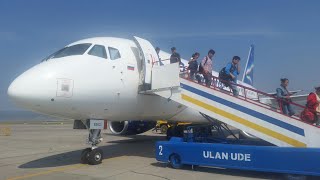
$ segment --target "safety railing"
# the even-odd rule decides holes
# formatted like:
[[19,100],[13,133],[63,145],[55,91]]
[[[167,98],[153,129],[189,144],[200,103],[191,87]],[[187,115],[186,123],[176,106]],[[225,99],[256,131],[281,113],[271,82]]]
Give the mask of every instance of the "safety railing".
[[[285,115],[293,119],[301,121],[308,124],[313,125],[307,122],[301,120],[300,114],[306,107],[288,100],[285,100],[261,91],[239,84],[221,79],[219,77],[211,76],[211,82],[210,87],[206,86],[204,81],[202,77],[200,83],[195,79],[191,79],[190,75],[188,71],[183,71],[185,72],[180,72],[180,77],[187,80],[192,82],[197,83],[208,88],[213,89],[234,97],[256,105],[273,111],[277,113]],[[295,114],[290,116],[283,111],[284,107],[285,106],[290,106],[295,112]],[[231,86],[236,87],[239,92],[239,96],[234,96],[232,90]],[[230,87],[226,87],[227,84]]]
[[160,62],[169,61],[171,59],[162,59],[158,61],[154,61],[153,60],[152,65],[158,64],[158,62],[160,66]]

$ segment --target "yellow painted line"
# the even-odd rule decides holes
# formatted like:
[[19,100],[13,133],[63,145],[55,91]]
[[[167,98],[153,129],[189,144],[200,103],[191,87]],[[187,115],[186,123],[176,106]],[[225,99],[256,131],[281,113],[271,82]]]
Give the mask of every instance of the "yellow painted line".
[[[62,172],[70,170],[74,170],[82,167],[89,166],[85,164],[74,164],[76,165],[72,165],[64,167],[51,169],[52,170],[42,171],[37,173],[33,173],[20,176],[9,178],[5,180],[16,180],[25,179],[38,176],[51,174],[52,173],[58,172]],[[124,156],[118,156],[120,157],[116,157],[105,159],[104,161],[112,160],[123,157]]]
[[234,121],[241,124],[260,132],[279,140],[287,143],[293,146],[298,147],[306,147],[306,144],[284,135],[264,127],[257,124],[251,122],[240,117],[227,112],[223,110],[210,105],[193,98],[184,94],[181,94],[181,98],[191,103],[201,107],[215,113]]

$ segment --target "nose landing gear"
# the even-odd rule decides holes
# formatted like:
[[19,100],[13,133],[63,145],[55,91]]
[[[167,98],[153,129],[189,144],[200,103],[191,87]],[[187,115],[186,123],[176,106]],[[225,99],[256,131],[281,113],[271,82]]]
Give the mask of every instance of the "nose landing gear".
[[90,129],[89,124],[90,124],[90,120],[85,120],[87,121],[83,122],[89,131],[89,135],[87,141],[88,144],[91,145],[91,148],[87,148],[82,151],[81,156],[81,163],[85,164],[96,165],[101,163],[103,158],[103,151],[99,148],[97,146],[103,139],[101,136],[101,129]]

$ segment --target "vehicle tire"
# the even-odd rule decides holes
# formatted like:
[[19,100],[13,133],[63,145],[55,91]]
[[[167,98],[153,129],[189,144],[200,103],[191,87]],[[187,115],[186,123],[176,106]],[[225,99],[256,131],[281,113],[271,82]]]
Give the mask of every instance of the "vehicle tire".
[[303,175],[290,174],[286,174],[284,175],[286,180],[306,180],[307,178],[307,176]]
[[103,151],[101,149],[97,148],[95,149],[94,149],[89,153],[88,158],[88,164],[92,165],[96,165],[101,163],[103,158]]
[[175,169],[178,169],[182,168],[183,165],[182,165],[180,156],[177,154],[172,154],[171,156],[170,154],[169,160],[170,166]]
[[168,129],[168,126],[166,125],[162,125],[161,124],[160,129],[161,134],[166,134]]
[[81,163],[84,164],[88,164],[88,159],[90,151],[91,153],[91,148],[87,148],[83,150],[81,154]]

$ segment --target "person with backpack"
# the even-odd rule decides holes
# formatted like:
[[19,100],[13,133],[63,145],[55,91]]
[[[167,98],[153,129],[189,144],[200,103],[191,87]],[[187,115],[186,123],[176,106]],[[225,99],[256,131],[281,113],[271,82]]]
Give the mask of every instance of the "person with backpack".
[[292,107],[290,103],[291,101],[292,103],[291,97],[289,96],[293,95],[288,91],[287,86],[288,88],[289,80],[287,78],[283,78],[279,80],[281,81],[281,83],[280,87],[276,89],[277,94],[276,96],[278,99],[279,105],[281,108],[283,113],[287,115],[291,116],[295,114],[295,112]]
[[193,54],[189,62],[188,61],[189,66],[188,64],[188,69],[190,72],[190,76],[189,76],[191,80],[195,80],[195,76],[198,71],[198,64],[197,59],[199,58],[200,54],[197,52]]
[[211,81],[212,77],[212,70],[213,70],[212,66],[213,64],[213,60],[212,60],[215,53],[216,52],[212,49],[211,49],[208,51],[208,55],[204,58],[200,64],[199,68],[199,72],[203,74],[205,81],[205,83],[207,87],[210,87],[212,80]]
[[222,82],[226,87],[230,87],[232,90],[234,96],[238,96],[239,94],[239,92],[236,85],[234,84],[237,84],[237,76],[239,75],[240,71],[240,63],[239,65],[240,57],[238,56],[234,56],[232,60],[232,62],[228,63],[219,73],[219,78],[224,82]]
[[300,115],[301,119],[302,120],[310,124],[316,123],[316,126],[320,126],[320,120],[319,116],[320,110],[320,90],[320,86],[316,86],[318,87],[315,87],[315,92],[312,92],[308,95],[307,100],[306,106],[304,110],[302,111]]

